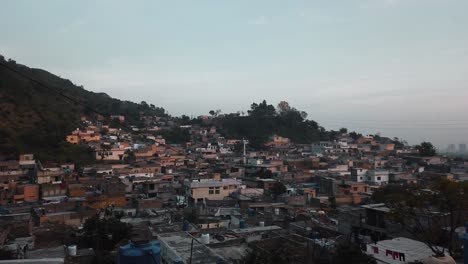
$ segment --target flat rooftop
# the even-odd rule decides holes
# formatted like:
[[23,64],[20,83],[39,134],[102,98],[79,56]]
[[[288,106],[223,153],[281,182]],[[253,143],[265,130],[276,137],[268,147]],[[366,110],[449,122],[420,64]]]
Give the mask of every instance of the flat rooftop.
[[203,180],[203,179],[199,181],[193,181],[189,182],[190,189],[191,188],[201,188],[214,187],[218,187],[230,185],[240,185],[242,184],[240,180],[234,179],[227,179],[217,180],[211,179]]
[[177,232],[173,233],[168,233],[158,234],[158,238],[161,242],[161,247],[167,247],[175,252],[185,263],[189,263],[191,252],[192,250],[192,262],[190,262],[194,264],[213,263],[217,263],[220,259],[222,260],[223,258],[205,245],[195,239],[193,242],[193,250],[192,247],[192,241],[193,237],[185,232]]
[[250,227],[239,229],[234,229],[230,230],[237,234],[252,233],[257,232],[261,232],[278,230],[283,229],[279,226],[271,225],[273,226],[260,226]]
[[433,254],[432,250],[426,245],[422,242],[402,237],[398,237],[390,240],[383,240],[376,243],[378,244],[368,244],[378,248],[381,254],[377,254],[371,253],[378,261],[382,261],[387,263],[388,259],[385,252],[388,250],[405,254],[406,261],[411,262],[409,261],[420,260],[432,256]]
[[390,210],[385,204],[381,203],[380,204],[376,204],[362,205],[361,207],[366,209],[370,209],[378,211],[386,212],[390,212]]

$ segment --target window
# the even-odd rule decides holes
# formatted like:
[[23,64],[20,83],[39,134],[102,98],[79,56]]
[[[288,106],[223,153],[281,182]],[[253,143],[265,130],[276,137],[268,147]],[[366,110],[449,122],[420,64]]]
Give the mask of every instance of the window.
[[358,188],[357,187],[353,187],[353,191],[358,191]]
[[223,190],[227,190],[228,188],[228,186],[224,186],[223,189]]
[[220,194],[220,190],[215,190],[215,194]]
[[211,195],[215,193],[214,192],[213,190],[209,190],[209,194]]
[[381,176],[377,177],[377,181],[381,181],[381,177],[379,177]]

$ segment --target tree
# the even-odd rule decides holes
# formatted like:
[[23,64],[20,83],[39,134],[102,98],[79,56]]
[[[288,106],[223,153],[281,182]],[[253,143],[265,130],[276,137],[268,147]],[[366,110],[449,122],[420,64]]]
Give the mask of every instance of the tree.
[[259,104],[253,103],[251,106],[251,110],[248,111],[249,115],[253,116],[266,117],[272,117],[276,115],[276,111],[273,105],[271,105],[267,104],[266,100],[264,100]]
[[286,102],[280,103],[279,111],[281,111],[281,114],[275,110],[274,106],[269,104],[264,100],[260,103],[252,103],[251,108],[248,112],[247,116],[229,115],[225,115],[222,119],[216,120],[219,127],[221,127],[220,131],[224,137],[235,138],[240,139],[245,138],[249,140],[249,147],[257,150],[265,148],[265,144],[273,134],[288,138],[294,143],[307,144],[321,140],[329,140],[334,139],[334,135],[322,128],[314,120],[306,120],[307,114],[290,106]]
[[190,135],[189,130],[177,127],[174,128],[166,130],[162,130],[158,132],[169,144],[182,144],[190,141],[191,136]]
[[303,120],[307,119],[308,114],[306,113],[308,112],[302,111],[300,113],[301,117]]
[[340,128],[339,132],[342,134],[346,134],[348,132],[347,128]]
[[141,101],[140,105],[145,108],[150,108],[150,107],[147,103],[146,101]]
[[101,161],[105,159],[104,158],[108,156],[108,152],[111,150],[111,146],[107,144],[101,144],[100,147],[99,153],[101,160]]
[[191,120],[189,116],[185,115],[183,115],[182,114],[181,119],[183,122],[183,123],[187,123],[191,121],[189,120]]
[[435,182],[428,186],[411,185],[402,187],[400,186],[390,186],[384,187],[381,191],[374,193],[373,198],[376,202],[385,202],[390,209],[388,220],[399,225],[410,234],[418,240],[426,244],[433,252],[436,257],[445,256],[445,247],[451,256],[458,249],[456,242],[453,238],[455,237],[455,229],[463,224],[468,211],[468,182],[454,182],[445,180]]
[[416,148],[421,156],[431,157],[435,155],[436,153],[436,151],[432,143],[428,142],[422,142],[420,145],[416,146]]
[[263,169],[257,172],[257,176],[262,179],[271,179],[273,176],[273,174],[271,170],[267,169],[265,170]]
[[84,234],[81,242],[84,246],[88,247],[92,247],[96,251],[108,251],[113,250],[118,243],[124,240],[129,239],[131,232],[131,226],[110,215],[102,217],[97,214],[92,217],[86,220],[83,226],[83,230]]
[[349,136],[355,140],[356,140],[361,137],[362,137],[362,134],[358,133],[357,134],[354,130],[353,132],[351,132],[350,131]]
[[273,245],[273,248],[270,250],[261,249],[255,246],[249,250],[248,254],[244,257],[240,263],[251,264],[273,264],[294,263],[298,263],[294,261],[296,256],[292,255],[290,248],[281,244]]
[[330,196],[329,198],[330,206],[332,209],[336,209],[337,207],[336,197],[334,196]]
[[136,162],[136,157],[134,152],[130,150],[126,150],[125,153],[124,161],[127,163],[132,164],[135,162]]
[[278,103],[277,107],[277,111],[280,115],[291,110],[291,108],[288,102],[284,101],[280,101],[282,102]]
[[357,245],[348,243],[346,244],[340,244],[336,247],[335,252],[332,256],[332,263],[337,264],[357,263],[366,264],[377,264],[376,260],[372,257],[362,252],[362,251]]
[[283,184],[280,182],[275,182],[271,189],[271,193],[273,194],[275,200],[276,200],[278,196],[279,196],[287,191],[287,189],[284,184]]

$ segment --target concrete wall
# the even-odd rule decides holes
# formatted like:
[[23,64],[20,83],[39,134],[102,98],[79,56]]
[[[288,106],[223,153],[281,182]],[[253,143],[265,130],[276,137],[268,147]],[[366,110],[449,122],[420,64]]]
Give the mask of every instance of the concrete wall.
[[222,200],[226,197],[233,192],[237,191],[237,186],[236,188],[232,188],[232,186],[221,186],[219,187],[212,187],[196,188],[192,188],[191,191],[191,195],[194,200],[201,199],[218,200]]

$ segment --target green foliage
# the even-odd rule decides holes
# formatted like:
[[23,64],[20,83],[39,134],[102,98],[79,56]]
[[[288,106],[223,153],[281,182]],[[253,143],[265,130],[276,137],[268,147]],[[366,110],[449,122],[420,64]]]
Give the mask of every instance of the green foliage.
[[[114,99],[103,93],[94,93],[86,90],[68,80],[63,79],[44,70],[28,68],[13,61],[6,61],[0,57],[0,63],[7,65],[24,74],[48,86],[44,87],[26,79],[0,66],[0,154],[9,154],[18,155],[19,153],[32,152],[41,156],[59,156],[62,151],[67,153],[76,148],[65,148],[60,144],[65,141],[66,135],[76,128],[81,126],[80,121],[80,114],[91,116],[95,115],[92,109],[107,116],[113,114],[125,116],[127,121],[131,124],[140,122],[140,114],[151,115],[165,115],[165,110],[143,102],[140,104]],[[59,94],[72,98],[81,104],[74,103]]]
[[276,115],[276,111],[273,105],[268,105],[265,99],[260,104],[254,103],[252,103],[251,108],[252,109],[248,111],[249,115],[254,116],[263,117],[274,116]]
[[371,264],[375,264],[377,263],[375,259],[373,257],[366,254],[362,252],[360,248],[356,245],[352,244],[345,244],[341,245],[338,245],[336,249],[335,254],[333,254],[332,259],[333,259],[331,263],[340,264],[354,263]]
[[254,103],[251,106],[251,110],[248,111],[248,116],[242,116],[233,114],[227,115],[219,121],[222,134],[227,137],[240,139],[244,138],[249,140],[249,147],[257,149],[261,149],[271,136],[275,134],[289,138],[296,143],[311,143],[316,141],[334,139],[338,133],[330,133],[320,126],[314,121],[305,119],[307,114],[289,106],[286,101],[279,104],[278,113],[273,105],[269,105],[264,99],[260,104]]
[[353,131],[354,132],[350,132],[349,135],[349,136],[355,140],[356,140],[361,137],[362,137],[362,134],[358,133],[357,133]]
[[247,255],[246,255],[242,261],[242,263],[249,264],[277,264],[290,263],[294,263],[293,260],[295,259],[287,249],[287,247],[282,246],[278,246],[276,249],[270,252],[257,248],[251,249]]
[[337,207],[336,197],[334,196],[330,196],[329,198],[330,206],[332,209],[336,209]]
[[33,152],[37,153],[36,157],[41,160],[54,160],[60,162],[83,164],[91,163],[95,161],[94,156],[93,150],[86,146],[76,145],[71,144],[64,142],[60,142],[57,148],[47,149],[49,148],[43,149],[38,149]]
[[257,177],[261,178],[262,179],[271,179],[273,176],[273,174],[271,170],[267,169],[262,169],[257,172]]
[[166,143],[171,144],[182,144],[190,141],[191,138],[188,130],[176,127],[175,128],[168,130],[163,130],[158,132],[166,141]]
[[188,221],[192,223],[198,223],[199,217],[196,208],[186,208],[184,211],[183,215],[183,219]]
[[209,113],[211,115],[214,117],[217,117],[221,112],[221,110],[217,109],[219,110],[210,110]]
[[132,164],[136,162],[136,157],[134,152],[130,150],[128,150],[124,153],[126,154],[124,158],[124,161],[129,164]]
[[[398,224],[418,240],[422,241],[433,251],[436,256],[443,256],[445,251],[439,247],[447,248],[450,255],[457,250],[456,245],[452,239],[445,239],[453,237],[455,228],[464,224],[466,211],[468,207],[468,182],[455,182],[446,180],[442,180],[433,183],[428,186],[421,187],[416,185],[406,186],[389,185],[374,193],[373,198],[375,202],[385,202],[387,206],[391,209],[388,219],[392,222]],[[448,236],[442,227],[448,227]]]
[[131,226],[128,224],[122,222],[117,218],[110,216],[100,218],[99,215],[96,215],[88,219],[87,219],[83,226],[84,235],[81,242],[82,246],[87,247],[91,247],[97,251],[108,251],[113,250],[118,243],[126,239],[130,239],[131,230]]
[[416,148],[421,156],[423,156],[430,157],[435,155],[436,153],[436,151],[432,143],[428,142],[422,142],[420,145],[416,146]]
[[241,263],[259,263],[263,264],[278,263],[310,263],[319,264],[323,263],[346,264],[350,263],[369,264],[376,264],[377,262],[373,257],[363,253],[357,245],[349,243],[337,245],[333,253],[318,247],[316,248],[311,247],[302,251],[293,251],[290,246],[286,246],[281,243],[274,244],[270,242],[268,250],[256,247],[252,248],[249,252],[243,259]]
[[284,194],[287,190],[287,189],[284,184],[280,183],[281,182],[277,182],[272,186],[271,190],[270,190],[275,199],[282,194]]

